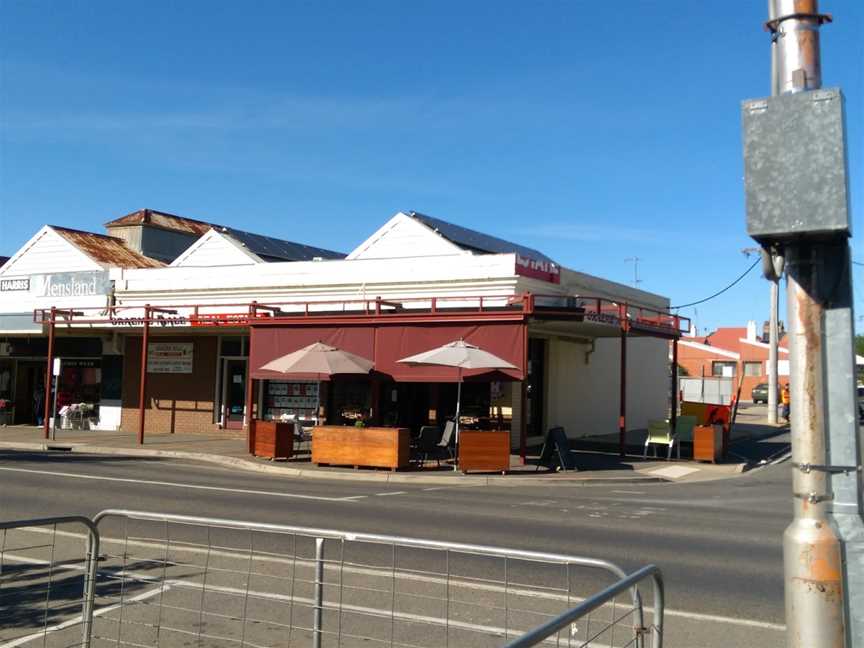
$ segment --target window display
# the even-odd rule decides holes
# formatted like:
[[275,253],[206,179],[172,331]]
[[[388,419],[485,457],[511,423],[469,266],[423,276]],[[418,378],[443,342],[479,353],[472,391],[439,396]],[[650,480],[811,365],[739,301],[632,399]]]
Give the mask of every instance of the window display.
[[266,381],[264,395],[264,419],[269,420],[289,418],[310,420],[315,418],[315,411],[319,396],[319,383],[306,381],[289,382],[288,381]]

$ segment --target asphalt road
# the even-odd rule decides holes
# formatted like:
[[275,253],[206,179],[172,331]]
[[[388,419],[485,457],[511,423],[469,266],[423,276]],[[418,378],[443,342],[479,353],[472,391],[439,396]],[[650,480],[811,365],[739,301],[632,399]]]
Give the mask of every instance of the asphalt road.
[[[364,482],[285,479],[175,461],[74,454],[36,454],[0,451],[0,520],[71,514],[93,515],[106,508],[123,508],[473,543],[607,559],[630,571],[652,562],[662,567],[667,589],[666,643],[668,647],[784,646],[781,535],[791,518],[789,464],[772,466],[731,479],[703,483],[529,486],[518,480],[504,487],[377,485]],[[478,609],[466,612],[466,619],[477,624],[494,625],[480,608],[496,595],[490,590],[463,597],[463,607],[476,604]],[[608,580],[585,580],[573,590],[580,596],[608,584]],[[479,558],[466,567],[465,579],[473,578],[486,567]],[[302,582],[308,579],[310,548],[306,547],[302,567],[295,566]],[[380,564],[375,551],[356,564]],[[141,539],[151,532],[140,530],[132,536]]]

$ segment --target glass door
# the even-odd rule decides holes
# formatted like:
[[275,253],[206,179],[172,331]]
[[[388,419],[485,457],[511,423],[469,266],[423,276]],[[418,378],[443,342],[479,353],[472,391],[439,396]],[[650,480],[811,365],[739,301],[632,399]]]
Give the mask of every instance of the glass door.
[[228,429],[243,429],[246,394],[246,381],[247,359],[223,359],[223,426]]

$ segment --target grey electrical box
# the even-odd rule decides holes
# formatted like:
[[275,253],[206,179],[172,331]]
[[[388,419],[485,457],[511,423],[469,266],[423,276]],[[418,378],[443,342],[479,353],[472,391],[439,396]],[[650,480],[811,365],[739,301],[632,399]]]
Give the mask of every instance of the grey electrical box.
[[838,89],[821,89],[742,102],[742,111],[747,222],[748,235],[761,242],[779,241],[805,235],[850,235],[845,128],[842,92]]

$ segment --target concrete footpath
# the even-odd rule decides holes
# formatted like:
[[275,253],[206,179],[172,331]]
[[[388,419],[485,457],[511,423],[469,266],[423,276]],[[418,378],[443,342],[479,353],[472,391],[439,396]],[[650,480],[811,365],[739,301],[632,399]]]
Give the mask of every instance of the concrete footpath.
[[42,429],[25,426],[0,427],[0,450],[77,453],[156,457],[202,462],[240,471],[248,471],[298,478],[395,483],[514,486],[557,484],[587,485],[607,483],[692,482],[729,478],[756,467],[784,459],[788,445],[788,430],[746,421],[738,425],[730,445],[730,461],[720,464],[700,463],[685,459],[689,451],[686,445],[681,460],[642,459],[641,449],[645,431],[632,431],[627,437],[628,455],[621,459],[608,444],[608,437],[592,437],[576,443],[576,471],[556,472],[535,466],[537,447],[524,466],[518,456],[511,456],[511,470],[506,474],[463,474],[443,465],[439,467],[432,461],[424,467],[395,472],[371,469],[320,467],[310,463],[308,453],[286,461],[271,461],[250,456],[247,452],[245,438],[227,432],[216,435],[149,434],[142,445],[137,445],[135,433],[118,432],[57,430],[56,439],[44,440]]

